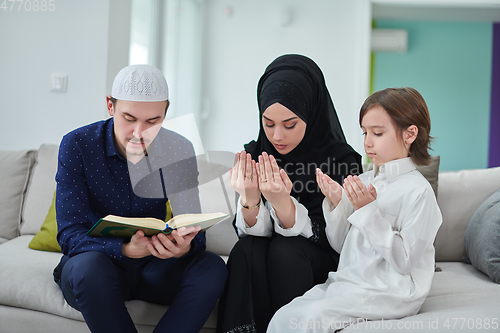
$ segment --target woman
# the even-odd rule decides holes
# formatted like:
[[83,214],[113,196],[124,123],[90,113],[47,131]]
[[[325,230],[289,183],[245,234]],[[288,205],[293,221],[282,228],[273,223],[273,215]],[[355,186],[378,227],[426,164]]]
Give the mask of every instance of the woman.
[[311,59],[300,55],[283,55],[270,64],[259,81],[257,95],[260,114],[260,130],[258,139],[244,146],[245,150],[238,154],[230,174],[232,187],[240,194],[234,226],[240,238],[232,250],[227,264],[229,273],[225,294],[220,298],[218,332],[265,332],[270,319],[278,309],[317,284],[322,283],[327,279],[328,272],[336,270],[339,255],[329,245],[325,232],[325,222],[321,206],[324,198],[315,181],[315,169],[319,168],[340,184],[347,175],[361,173],[360,155],[347,144],[321,71]]

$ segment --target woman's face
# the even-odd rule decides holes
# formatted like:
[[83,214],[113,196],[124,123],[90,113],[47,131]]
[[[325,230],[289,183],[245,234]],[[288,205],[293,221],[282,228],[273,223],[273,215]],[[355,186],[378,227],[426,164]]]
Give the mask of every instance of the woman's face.
[[278,103],[275,103],[267,108],[263,114],[262,119],[264,131],[268,139],[279,153],[283,155],[287,154],[293,150],[302,140],[305,134],[306,128],[306,123],[290,110],[284,106]]

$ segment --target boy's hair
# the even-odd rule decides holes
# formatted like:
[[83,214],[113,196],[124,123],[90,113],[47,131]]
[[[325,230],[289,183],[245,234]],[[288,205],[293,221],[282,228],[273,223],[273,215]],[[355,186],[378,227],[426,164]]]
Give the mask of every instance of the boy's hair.
[[424,99],[418,91],[412,88],[404,87],[406,88],[389,88],[378,91],[369,96],[361,107],[359,119],[360,126],[363,118],[367,111],[373,107],[379,105],[387,112],[392,120],[394,125],[399,129],[401,134],[405,130],[410,126],[414,125],[418,127],[418,133],[417,137],[410,147],[409,152],[409,156],[416,165],[428,165],[431,161],[431,157],[429,153],[430,143],[433,138],[430,136],[431,124],[428,109]]

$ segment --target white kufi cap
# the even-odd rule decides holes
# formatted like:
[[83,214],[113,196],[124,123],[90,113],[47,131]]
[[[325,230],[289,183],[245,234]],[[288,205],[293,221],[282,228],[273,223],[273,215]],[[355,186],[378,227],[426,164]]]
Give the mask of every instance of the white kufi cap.
[[168,100],[168,87],[165,78],[160,70],[150,65],[131,65],[122,69],[117,75],[114,80],[112,88],[111,96],[116,99],[121,100],[143,102],[155,102]]

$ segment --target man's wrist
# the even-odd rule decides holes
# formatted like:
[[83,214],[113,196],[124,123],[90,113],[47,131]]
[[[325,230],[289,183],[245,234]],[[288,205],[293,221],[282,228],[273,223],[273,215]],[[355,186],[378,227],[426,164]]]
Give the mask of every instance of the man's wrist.
[[195,247],[193,243],[193,241],[190,242],[190,247],[188,251],[180,256],[180,258],[188,256],[193,252]]
[[121,246],[122,251],[122,255],[126,257],[129,257],[128,251],[128,247],[130,243],[130,241],[126,240],[124,240],[122,244],[122,248]]

